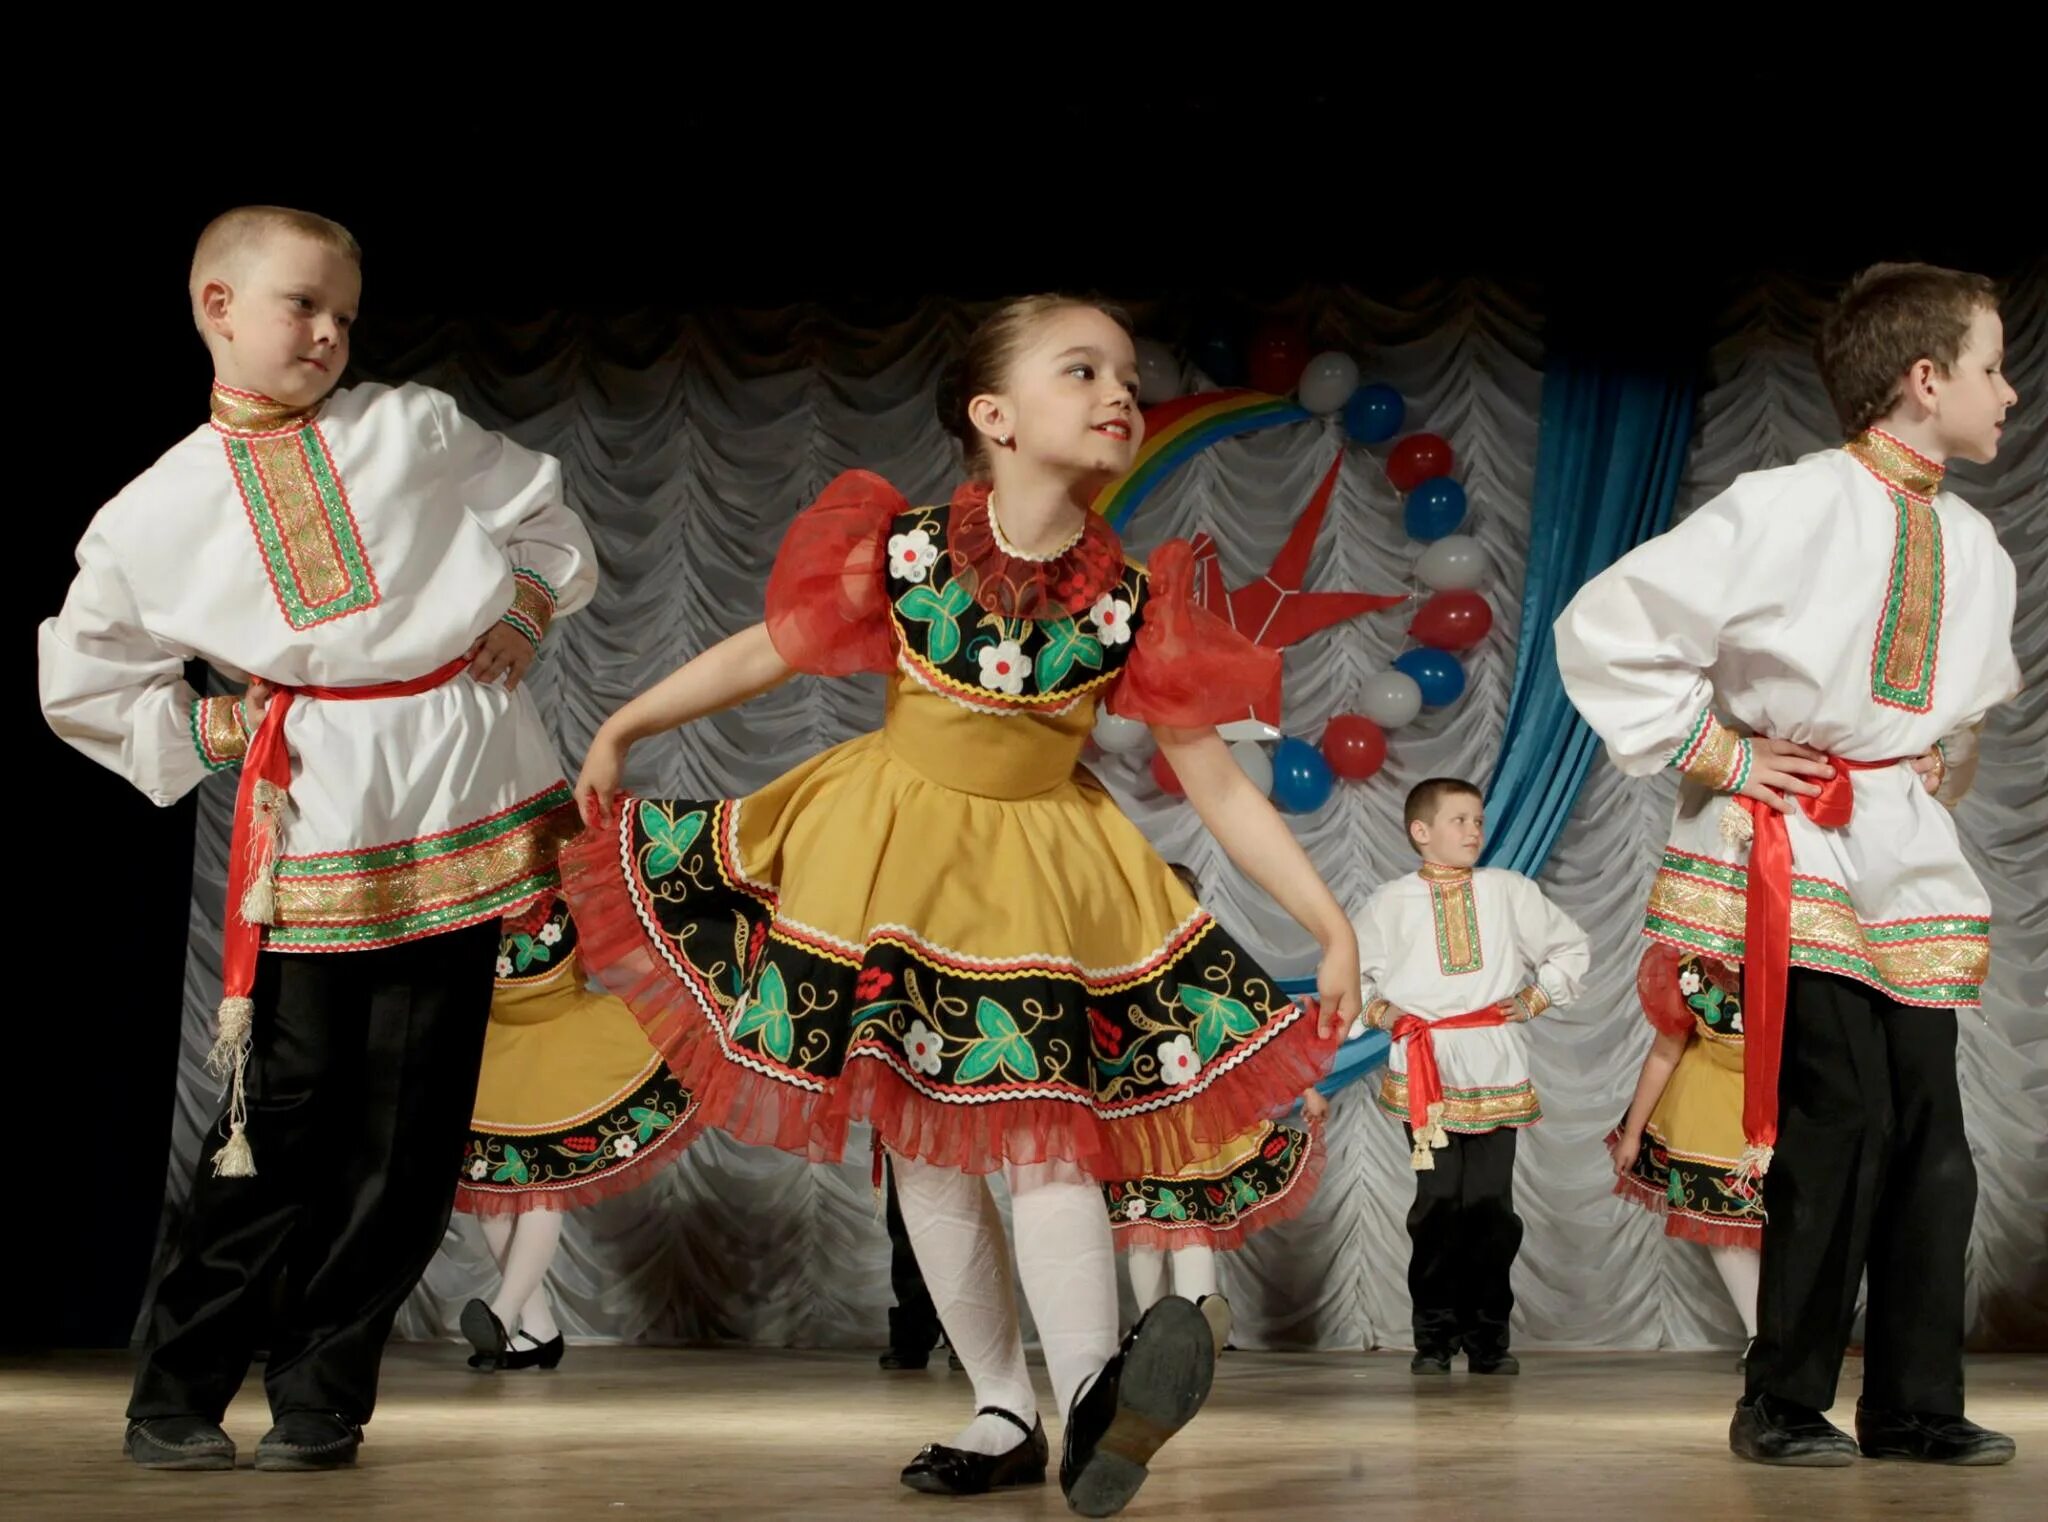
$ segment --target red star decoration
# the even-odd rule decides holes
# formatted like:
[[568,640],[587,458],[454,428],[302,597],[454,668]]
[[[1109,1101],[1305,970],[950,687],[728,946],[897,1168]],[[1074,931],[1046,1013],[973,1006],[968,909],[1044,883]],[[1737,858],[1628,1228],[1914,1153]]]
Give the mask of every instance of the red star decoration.
[[[1191,542],[1198,576],[1197,595],[1204,606],[1226,618],[1235,630],[1264,648],[1283,649],[1339,622],[1406,602],[1406,595],[1379,595],[1356,592],[1305,592],[1300,589],[1311,553],[1344,461],[1340,452],[1269,570],[1255,582],[1226,591],[1214,541],[1207,533],[1198,533]],[[1277,728],[1282,707],[1282,681],[1277,675],[1268,691],[1252,705],[1254,717]]]

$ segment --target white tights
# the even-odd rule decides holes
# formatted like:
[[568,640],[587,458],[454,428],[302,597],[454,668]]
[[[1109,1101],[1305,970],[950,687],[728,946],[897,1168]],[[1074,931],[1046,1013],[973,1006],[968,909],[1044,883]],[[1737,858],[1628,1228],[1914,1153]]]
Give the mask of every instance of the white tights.
[[[892,1162],[903,1219],[940,1321],[972,1382],[976,1407],[996,1406],[1030,1422],[1036,1410],[997,1210],[986,1178],[900,1158]],[[1118,1315],[1113,1245],[1100,1187],[1066,1163],[1007,1167],[1019,1274],[1038,1329],[1059,1414],[1064,1416],[1078,1393],[1117,1351]],[[1024,1440],[1020,1429],[998,1417],[977,1416],[949,1445],[985,1455],[1005,1452]]]
[[1166,1291],[1168,1260],[1170,1255],[1172,1292],[1194,1302],[1218,1291],[1218,1278],[1213,1249],[1205,1245],[1190,1244],[1167,1250],[1148,1247],[1134,1247],[1127,1252],[1126,1259],[1138,1311],[1141,1315],[1160,1299]]
[[1746,1337],[1755,1338],[1757,1329],[1757,1304],[1760,1281],[1760,1252],[1754,1249],[1730,1246],[1709,1248],[1712,1260],[1742,1321]]
[[533,1209],[517,1215],[488,1214],[481,1217],[481,1227],[487,1244],[501,1271],[501,1287],[489,1306],[510,1335],[522,1332],[535,1345],[552,1340],[558,1334],[544,1284],[559,1244],[563,1214],[550,1209]]

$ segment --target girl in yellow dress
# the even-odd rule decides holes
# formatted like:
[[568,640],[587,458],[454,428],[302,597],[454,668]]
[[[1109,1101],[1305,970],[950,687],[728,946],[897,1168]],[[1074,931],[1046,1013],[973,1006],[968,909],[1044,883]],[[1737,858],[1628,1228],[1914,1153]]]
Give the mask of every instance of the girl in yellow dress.
[[565,1212],[644,1184],[680,1155],[694,1133],[694,1103],[621,1000],[586,987],[575,922],[563,900],[554,897],[502,925],[495,986],[470,1134],[463,1155],[455,1209],[477,1215],[502,1279],[493,1300],[470,1299],[461,1312],[461,1327],[475,1350],[468,1363],[478,1371],[557,1367],[564,1349],[545,1288]]
[[[891,1155],[904,1217],[939,1314],[975,1386],[976,1418],[946,1443],[927,1446],[901,1476],[914,1489],[957,1494],[1044,1481],[1049,1451],[1028,1375],[989,1173],[1003,1172],[1012,1197],[1017,1257],[1066,1429],[1060,1480],[1074,1511],[1109,1516],[1135,1495],[1153,1453],[1207,1398],[1222,1307],[1164,1298],[1119,1347],[1114,1251],[1098,1181],[1193,1162],[1285,1107],[1323,1072],[1359,1005],[1357,947],[1348,920],[1283,821],[1228,754],[1212,725],[1241,716],[1279,661],[1192,602],[1192,551],[1173,542],[1141,568],[1089,504],[1130,466],[1142,433],[1134,345],[1122,319],[1093,303],[1038,297],[1005,305],[971,338],[939,413],[965,446],[973,477],[944,505],[915,507],[877,476],[856,471],[837,478],[783,539],[760,622],[705,652],[606,721],[577,782],[591,830],[564,853],[564,879],[592,967],[624,998],[702,1104],[700,1119],[739,1138],[834,1161],[856,1122],[870,1125]],[[1100,703],[1151,724],[1190,801],[1233,859],[1323,946],[1316,1006],[1297,1005],[1193,899],[1077,761]],[[814,758],[744,800],[660,800],[619,793],[628,747],[776,685],[795,674],[887,673],[884,727]]]

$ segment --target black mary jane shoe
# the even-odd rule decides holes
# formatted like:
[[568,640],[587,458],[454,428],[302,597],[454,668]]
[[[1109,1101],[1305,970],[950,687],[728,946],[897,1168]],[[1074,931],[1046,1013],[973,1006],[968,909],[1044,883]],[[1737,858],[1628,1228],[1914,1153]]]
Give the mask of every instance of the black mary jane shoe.
[[2006,1464],[2015,1457],[2016,1444],[2010,1436],[1986,1429],[1964,1417],[1922,1413],[1867,1410],[1859,1401],[1855,1415],[1855,1430],[1859,1448],[1864,1457],[1956,1466],[1986,1466]]
[[470,1368],[479,1372],[494,1372],[507,1366],[506,1361],[510,1348],[510,1338],[504,1326],[486,1302],[473,1298],[465,1303],[459,1317],[460,1329],[475,1351],[467,1363]]
[[994,1490],[1044,1483],[1049,1459],[1049,1445],[1041,1422],[1035,1418],[1028,1428],[1022,1418],[1003,1408],[986,1405],[975,1414],[1001,1417],[1025,1433],[1025,1440],[1000,1455],[985,1455],[938,1444],[924,1446],[900,1475],[903,1484],[922,1493],[944,1495],[980,1495]]
[[[553,1370],[561,1363],[565,1345],[562,1334],[558,1332],[549,1342],[540,1343],[523,1333],[516,1335],[504,1356],[500,1366],[508,1371],[529,1368]],[[517,1340],[523,1337],[532,1346],[518,1347]]]
[[1153,1304],[1093,1382],[1075,1398],[1066,1423],[1060,1479],[1070,1510],[1087,1517],[1111,1517],[1126,1507],[1147,1478],[1147,1466],[1157,1450],[1194,1417],[1210,1394],[1217,1359],[1215,1330],[1210,1319],[1184,1297],[1170,1295]]

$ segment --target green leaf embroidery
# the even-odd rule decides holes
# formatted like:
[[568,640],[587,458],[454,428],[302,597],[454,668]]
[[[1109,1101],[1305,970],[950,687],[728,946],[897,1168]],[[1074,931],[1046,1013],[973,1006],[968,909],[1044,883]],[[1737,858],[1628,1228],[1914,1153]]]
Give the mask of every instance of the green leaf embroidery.
[[1039,1078],[1040,1070],[1036,1054],[1008,1011],[991,999],[982,997],[977,1006],[976,1021],[983,1038],[972,1043],[956,1071],[954,1082],[962,1084],[971,1083],[987,1076],[999,1067],[1020,1078],[1028,1080]]
[[1248,1181],[1241,1177],[1236,1177],[1231,1180],[1233,1203],[1242,1208],[1250,1208],[1258,1203],[1259,1197],[1256,1190]]
[[638,817],[639,827],[650,841],[645,870],[648,878],[660,878],[674,871],[681,865],[690,846],[696,841],[706,822],[706,810],[695,810],[676,820],[653,801],[642,801]]
[[523,972],[535,963],[546,963],[552,961],[552,953],[548,947],[531,935],[519,933],[513,936],[515,970]]
[[950,579],[943,588],[936,591],[927,585],[914,588],[897,603],[897,610],[902,617],[927,624],[927,656],[935,664],[943,664],[958,653],[962,641],[957,619],[973,605],[971,595],[962,583]]
[[780,969],[770,964],[762,975],[751,1002],[746,1005],[732,1031],[732,1039],[738,1041],[758,1031],[762,1049],[777,1060],[786,1063],[793,1048],[793,1022],[788,1006],[787,987]]
[[1036,658],[1035,680],[1038,691],[1047,692],[1078,663],[1092,670],[1100,670],[1104,652],[1098,639],[1081,631],[1070,616],[1040,623],[1043,642]]
[[1222,1047],[1227,1036],[1249,1036],[1259,1029],[1259,1018],[1242,1002],[1209,989],[1183,985],[1178,992],[1181,1005],[1197,1016],[1196,1043],[1199,1060],[1206,1065]]
[[628,1112],[631,1119],[638,1123],[637,1141],[642,1144],[649,1141],[657,1130],[665,1128],[671,1124],[670,1118],[658,1111],[640,1106],[631,1106]]
[[514,1146],[507,1146],[505,1150],[505,1160],[492,1174],[493,1181],[526,1184],[530,1178],[530,1172],[520,1150]]
[[1169,1219],[1183,1222],[1189,1220],[1189,1213],[1172,1189],[1160,1188],[1158,1202],[1154,1205],[1151,1214],[1154,1219]]
[[1681,1179],[1678,1172],[1675,1168],[1668,1171],[1667,1199],[1672,1206],[1683,1206],[1685,1200]]

